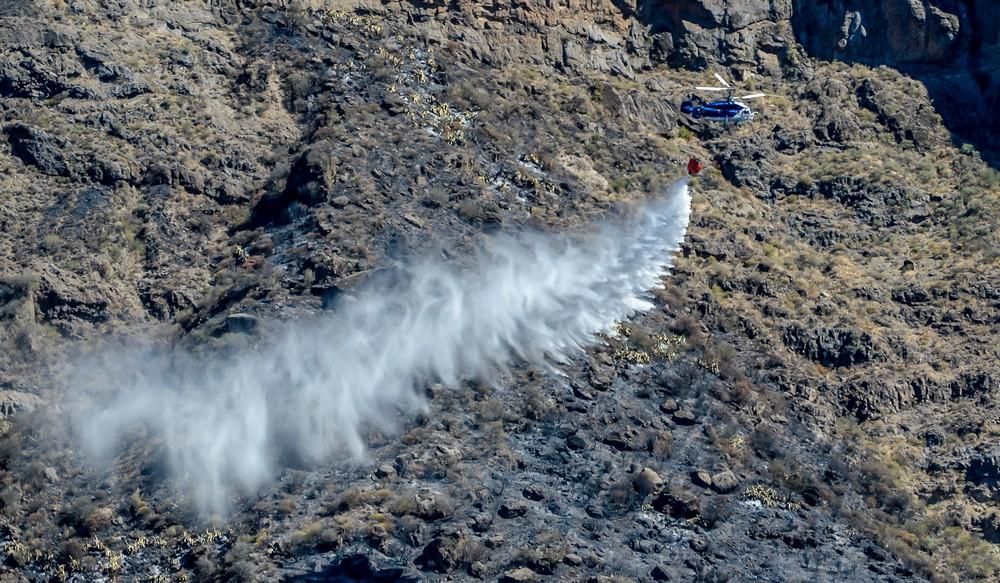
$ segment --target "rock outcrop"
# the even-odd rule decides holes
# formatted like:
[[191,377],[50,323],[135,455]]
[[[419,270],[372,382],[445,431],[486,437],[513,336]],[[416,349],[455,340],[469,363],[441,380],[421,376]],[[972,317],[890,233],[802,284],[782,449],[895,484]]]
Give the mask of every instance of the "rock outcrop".
[[790,348],[809,359],[826,367],[847,367],[867,363],[882,357],[881,352],[875,345],[870,335],[852,330],[839,328],[829,328],[805,329],[797,324],[786,329],[783,339]]
[[840,0],[819,3],[806,0],[795,0],[792,20],[797,39],[813,55],[822,59],[851,61],[896,67],[911,72],[928,86],[940,111],[955,128],[983,149],[997,150],[998,121],[995,113],[1000,101],[1000,14],[991,0],[948,1],[886,0],[865,3]]

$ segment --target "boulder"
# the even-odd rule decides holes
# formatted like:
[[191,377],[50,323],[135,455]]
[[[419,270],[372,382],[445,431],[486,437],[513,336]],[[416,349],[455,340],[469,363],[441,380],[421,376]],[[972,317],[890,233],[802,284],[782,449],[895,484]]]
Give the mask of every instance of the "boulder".
[[660,475],[650,468],[645,467],[636,474],[633,479],[633,488],[643,497],[658,490],[662,486],[664,482]]
[[714,474],[711,478],[711,488],[720,493],[729,493],[735,490],[739,486],[739,481],[733,472],[728,470],[727,470]]
[[512,569],[507,571],[502,574],[499,580],[500,583],[531,583],[539,580],[537,574],[529,568],[525,567],[519,567],[521,568]]
[[624,427],[626,428],[613,430],[604,438],[604,443],[620,451],[639,451],[645,449],[647,444],[647,437],[643,432],[633,427]]
[[689,519],[697,517],[701,514],[701,506],[700,501],[697,495],[689,491],[678,488],[672,488],[663,491],[654,498],[651,504],[654,509],[675,518],[684,519]]
[[510,501],[502,502],[498,509],[498,514],[501,518],[510,519],[521,517],[527,514],[528,510],[527,504],[520,500],[512,500]]
[[464,535],[459,531],[438,534],[426,545],[414,562],[421,570],[430,571],[444,574],[454,570],[460,561],[461,549],[465,541]]
[[711,475],[707,470],[697,470],[691,473],[691,478],[693,483],[698,486],[705,488],[711,487],[713,482]]

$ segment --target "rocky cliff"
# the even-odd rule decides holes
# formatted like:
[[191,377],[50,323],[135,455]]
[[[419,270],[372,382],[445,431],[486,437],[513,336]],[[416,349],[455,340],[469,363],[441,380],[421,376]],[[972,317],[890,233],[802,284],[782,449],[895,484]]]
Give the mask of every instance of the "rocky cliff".
[[[335,0],[225,1],[35,0],[0,2],[0,382],[5,416],[0,444],[0,534],[5,578],[28,581],[121,578],[220,580],[618,580],[989,581],[998,577],[997,436],[1000,175],[989,167],[989,126],[954,88],[995,98],[996,28],[988,2],[851,2],[573,0],[472,2]],[[205,354],[253,349],[283,318],[315,317],[386,268],[433,249],[458,260],[499,231],[573,229],[663,186],[692,154],[711,163],[697,180],[691,228],[675,272],[656,293],[656,305],[569,366],[565,383],[519,368],[501,383],[427,388],[428,413],[401,420],[402,434],[370,436],[371,464],[288,462],[277,483],[235,502],[234,514],[204,523],[170,478],[161,444],[139,434],[105,467],[80,457],[64,416],[77,397],[64,381],[65,365],[113,335],[155,338]],[[727,74],[749,90],[767,92],[753,125],[724,130],[679,117],[676,105],[713,72]]]
[[793,22],[798,40],[812,54],[819,58],[890,66],[912,74],[925,84],[949,128],[984,151],[996,167],[998,144],[996,137],[1000,128],[994,113],[1000,103],[1000,19],[994,3],[983,0],[928,2],[909,0],[886,0],[881,2],[865,3],[839,1],[826,3],[795,2]]

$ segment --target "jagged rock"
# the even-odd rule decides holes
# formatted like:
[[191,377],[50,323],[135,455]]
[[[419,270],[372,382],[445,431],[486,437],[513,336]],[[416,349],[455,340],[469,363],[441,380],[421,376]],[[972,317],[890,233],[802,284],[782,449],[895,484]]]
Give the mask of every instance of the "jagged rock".
[[774,147],[772,141],[766,134],[756,133],[748,139],[735,142],[724,140],[717,140],[708,144],[725,178],[737,187],[748,187],[757,190],[766,190],[766,185],[764,177],[770,174],[770,165],[774,155]]
[[225,320],[224,324],[226,332],[230,333],[253,334],[257,330],[259,323],[259,318],[249,314],[238,313],[228,315]]
[[647,440],[645,434],[641,431],[633,427],[625,427],[627,428],[612,430],[604,440],[604,443],[612,447],[621,451],[639,451],[645,449],[647,444]]
[[912,305],[923,304],[929,301],[931,298],[927,290],[915,285],[892,291],[892,300],[907,305]]
[[42,173],[53,176],[84,178],[108,185],[113,185],[119,182],[135,183],[137,179],[137,172],[132,163],[112,157],[106,152],[85,154],[69,141],[51,134],[39,128],[19,123],[6,125],[3,129],[14,155],[27,165],[35,167]]
[[655,541],[650,539],[635,539],[628,544],[630,548],[640,554],[655,554],[662,551],[663,546]]
[[540,501],[545,499],[545,494],[543,490],[539,486],[533,485],[529,485],[522,489],[522,495],[527,499],[534,501]]
[[[726,261],[734,258],[739,259],[749,256],[749,252],[745,245],[738,241],[731,232],[721,237],[713,238],[706,238],[695,235],[689,236],[689,241],[683,245],[686,253],[693,253],[700,257],[713,258],[719,261]],[[701,220],[696,218],[695,222]]]
[[857,118],[849,108],[851,93],[850,88],[841,81],[834,78],[818,78],[811,81],[805,88],[803,96],[810,105],[810,116],[813,120],[813,132],[816,138],[822,142],[844,143],[859,139],[871,132],[863,132]]
[[44,403],[42,399],[36,395],[16,390],[0,390],[0,416],[7,417],[21,411],[31,411]]
[[585,401],[591,401],[594,399],[594,395],[589,391],[585,388],[579,385],[573,385],[573,395],[578,398]]
[[772,130],[771,140],[776,151],[788,154],[793,154],[803,151],[813,143],[814,138],[803,131],[797,131],[786,128],[779,124],[775,126]]
[[55,323],[71,323],[75,321],[84,321],[92,323],[106,322],[110,317],[108,302],[101,290],[84,284],[68,273],[56,271],[41,276],[35,302],[44,320]]
[[960,468],[964,470],[964,478],[966,482],[966,489],[969,494],[978,501],[983,503],[1000,500],[1000,449],[993,448],[991,449],[982,449],[976,452],[966,461],[960,462]]
[[428,522],[432,522],[440,520],[448,516],[452,511],[452,505],[448,497],[441,493],[431,489],[424,489],[414,494],[410,494],[412,497],[412,509],[408,513]]
[[960,14],[943,10],[940,2],[932,4],[898,0],[878,4],[852,7],[842,0],[828,3],[811,5],[797,2],[795,23],[803,43],[819,55],[861,60],[874,59],[893,64],[906,63],[940,63],[951,57],[963,44],[969,42],[969,37],[961,34],[963,24],[969,26],[968,15],[963,9]]
[[927,431],[923,434],[924,442],[927,447],[939,447],[945,443],[945,437],[940,430],[932,429]]
[[[928,130],[935,126],[934,116],[939,112],[953,129],[975,137],[996,150],[994,103],[1000,95],[1000,78],[997,58],[1000,41],[994,31],[1000,28],[1000,17],[989,0],[974,0],[962,3],[898,0],[862,5],[839,0],[827,3],[797,2],[793,24],[796,36],[809,52],[820,57],[894,66],[917,66],[922,83],[914,83],[910,91],[901,91],[875,79],[865,78],[858,89],[858,103],[877,114],[878,120],[892,132],[898,141],[909,140],[921,147],[948,138],[935,136]],[[925,87],[930,91],[937,106],[937,113],[920,97]]]
[[605,509],[603,505],[597,502],[593,502],[586,506],[585,511],[590,518],[601,519],[606,517]]
[[914,403],[937,402],[965,399],[994,392],[1000,387],[1000,379],[988,373],[977,372],[961,373],[949,382],[934,381],[921,377],[902,382],[890,382],[874,378],[864,378],[845,383],[837,390],[839,400],[846,411],[862,420],[875,418],[885,414],[897,412]]
[[371,561],[365,555],[352,555],[341,560],[340,567],[344,570],[344,574],[349,577],[355,579],[367,579],[372,577],[374,573]]
[[675,571],[671,567],[664,565],[656,565],[650,573],[650,577],[655,581],[671,581],[675,580],[676,575],[672,574]]
[[814,548],[819,545],[813,533],[801,529],[797,529],[790,532],[786,532],[780,539],[791,548],[795,549]]
[[468,523],[469,527],[475,532],[480,533],[487,532],[492,526],[494,519],[491,515],[484,513],[480,513],[473,516]]
[[587,448],[587,441],[577,433],[566,438],[566,444],[569,449],[574,450],[581,450]]
[[11,148],[11,152],[25,164],[36,167],[42,173],[54,176],[71,176],[70,166],[76,153],[66,153],[68,145],[65,141],[37,128],[23,124],[11,124],[3,127],[3,131],[6,136]]
[[[54,51],[50,56],[26,46],[22,51],[12,54],[8,52],[0,63],[0,96],[7,98],[49,99],[64,94],[69,97],[86,99],[98,96],[94,92],[70,81],[71,75],[80,75],[83,71],[83,67],[66,53]],[[65,43],[65,38],[53,35],[53,49]]]
[[815,247],[823,250],[842,244],[846,244],[852,246],[862,244],[866,235],[863,231],[858,230],[845,232],[843,229],[831,228],[827,217],[804,213],[790,214],[786,219],[786,223],[790,231],[794,232],[800,238],[806,241]]
[[529,509],[527,505],[523,501],[517,500],[506,501],[500,504],[498,511],[498,515],[503,518],[510,519],[521,517],[527,514]]
[[698,486],[702,487],[707,488],[712,486],[712,478],[710,473],[704,470],[698,470],[691,473],[691,478],[693,483]]
[[979,394],[992,393],[996,391],[1000,388],[1000,378],[990,373],[977,372],[979,373],[964,373],[954,380],[948,385],[950,390],[950,398],[955,399],[964,398]]
[[420,579],[406,575],[403,568],[394,568],[376,569],[369,558],[362,554],[352,554],[330,564],[321,570],[292,575],[282,579],[290,583],[319,583],[325,581],[379,581],[403,583],[414,583]]
[[976,520],[976,525],[980,530],[984,539],[993,544],[1000,544],[1000,514],[993,512]]
[[697,416],[691,408],[683,407],[673,413],[672,417],[673,421],[680,425],[688,426],[693,425],[697,422]]
[[395,468],[390,464],[382,464],[377,468],[375,472],[375,476],[381,479],[392,479],[397,476],[397,472]]
[[876,114],[879,122],[891,131],[897,142],[908,141],[923,147],[930,147],[941,140],[935,140],[930,128],[935,125],[935,111],[922,100],[917,100],[913,95],[896,91],[876,80],[866,78],[857,88],[857,100],[860,105]]
[[590,384],[596,389],[602,391],[606,391],[611,388],[612,380],[612,375],[606,370],[602,368],[592,370],[590,377]]
[[651,504],[654,509],[669,515],[675,518],[685,519],[694,518],[700,515],[701,511],[701,507],[699,499],[695,494],[685,490],[672,488],[659,494],[653,499]]
[[727,280],[721,283],[720,287],[726,291],[730,291],[739,290],[750,295],[762,297],[777,297],[773,285],[769,280],[755,276],[750,277],[733,280]]
[[899,209],[909,208],[910,202],[924,196],[920,194],[908,191],[893,185],[875,184],[859,178],[841,176],[819,181],[815,184],[816,194],[832,199],[852,209],[860,219],[875,227],[884,227],[896,225],[901,221],[903,216]]
[[882,358],[881,352],[875,347],[873,338],[866,333],[857,333],[851,330],[832,328],[822,328],[807,330],[796,324],[786,328],[783,339],[786,345],[794,351],[813,361],[828,367],[848,367],[866,363]]
[[461,532],[451,532],[438,535],[428,543],[414,562],[421,570],[432,571],[439,573],[447,573],[453,570],[459,564],[461,547],[465,537]]

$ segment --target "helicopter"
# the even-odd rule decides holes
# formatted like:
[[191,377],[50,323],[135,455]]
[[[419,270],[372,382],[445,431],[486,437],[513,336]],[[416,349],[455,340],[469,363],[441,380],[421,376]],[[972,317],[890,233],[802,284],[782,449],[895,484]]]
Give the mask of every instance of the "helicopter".
[[726,98],[706,103],[697,97],[681,102],[681,112],[696,119],[705,119],[713,121],[720,121],[727,125],[731,122],[735,124],[740,124],[754,119],[755,113],[747,104],[740,101],[766,97],[765,93],[755,93],[744,95],[734,99],[735,88],[717,73],[713,73],[714,77],[724,86],[720,87],[696,86],[695,89],[701,91],[726,92]]

